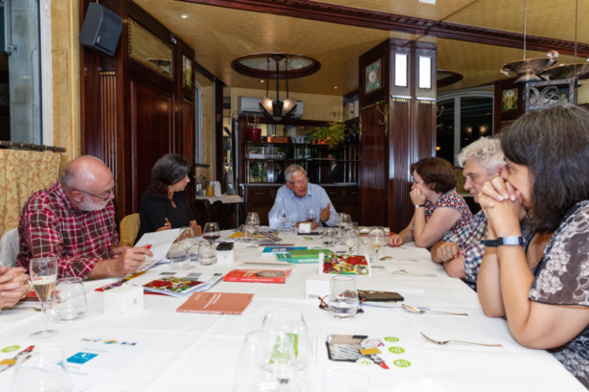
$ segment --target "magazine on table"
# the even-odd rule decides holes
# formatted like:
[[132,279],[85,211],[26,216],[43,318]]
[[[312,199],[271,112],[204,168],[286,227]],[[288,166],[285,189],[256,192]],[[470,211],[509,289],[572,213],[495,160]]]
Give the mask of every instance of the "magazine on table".
[[143,287],[145,291],[155,293],[168,295],[181,298],[187,298],[191,294],[198,291],[207,291],[223,278],[223,273],[217,272],[205,272],[207,273],[192,271],[163,271],[155,275],[151,273],[140,276],[126,283],[131,285]]

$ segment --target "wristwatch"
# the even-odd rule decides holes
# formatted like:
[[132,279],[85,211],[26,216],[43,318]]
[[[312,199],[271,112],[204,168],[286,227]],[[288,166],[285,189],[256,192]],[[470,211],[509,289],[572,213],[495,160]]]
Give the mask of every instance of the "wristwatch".
[[521,236],[507,236],[505,237],[501,237],[495,240],[484,240],[483,243],[485,247],[496,247],[500,245],[522,245],[524,244],[523,239]]
[[425,207],[425,204],[415,204],[415,207],[416,209],[421,207]]

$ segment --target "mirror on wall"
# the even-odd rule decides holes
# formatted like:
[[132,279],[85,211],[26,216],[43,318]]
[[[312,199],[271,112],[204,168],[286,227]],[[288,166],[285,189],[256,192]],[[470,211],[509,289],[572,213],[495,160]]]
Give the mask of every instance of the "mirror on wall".
[[173,81],[173,48],[158,38],[133,20],[129,18],[129,56],[140,63]]

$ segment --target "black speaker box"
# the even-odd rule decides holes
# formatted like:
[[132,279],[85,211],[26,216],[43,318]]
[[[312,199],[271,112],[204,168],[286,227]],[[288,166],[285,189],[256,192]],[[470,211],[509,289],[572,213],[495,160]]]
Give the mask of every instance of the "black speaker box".
[[79,42],[84,45],[105,54],[112,56],[115,52],[122,30],[122,20],[117,14],[96,3],[90,3],[83,22],[79,37]]

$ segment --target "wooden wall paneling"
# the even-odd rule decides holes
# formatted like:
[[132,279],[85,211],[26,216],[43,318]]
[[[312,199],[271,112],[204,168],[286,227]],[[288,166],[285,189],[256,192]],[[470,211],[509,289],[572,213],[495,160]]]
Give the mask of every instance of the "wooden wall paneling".
[[[182,102],[182,109],[181,113],[182,119],[183,139],[182,154],[192,166],[195,161],[195,121],[194,102],[184,99]],[[195,171],[193,169],[189,174],[191,182],[184,191],[188,200],[193,200],[195,196]]]
[[174,106],[175,97],[173,93],[158,88],[141,79],[132,79],[130,87],[131,95],[130,115],[131,119],[132,161],[133,184],[132,191],[132,211],[139,211],[141,196],[151,182],[151,169],[158,159],[171,151],[173,130],[175,126]]
[[[435,115],[437,92],[437,67],[436,44],[421,42],[413,42],[414,59],[413,66],[414,66],[413,73],[414,98],[413,102],[414,114],[414,133],[416,136],[416,161],[425,157],[433,157],[436,153],[435,149],[436,143],[436,119]],[[421,62],[430,65],[422,70]]]
[[[360,110],[362,121],[362,139],[359,146],[360,161],[359,174],[362,225],[378,226],[388,226],[388,187],[387,168],[389,157],[387,146],[388,140],[385,126],[378,123],[384,119],[376,104]],[[380,103],[381,108],[385,104]]]
[[411,102],[409,99],[399,98],[393,98],[391,101],[390,119],[391,117],[391,134],[389,140],[390,159],[389,164],[389,176],[388,180],[389,192],[388,204],[389,208],[388,225],[392,231],[397,233],[404,229],[411,220],[413,213],[413,207],[409,195],[412,180],[410,172],[411,158],[411,152],[410,147],[413,143],[411,129],[411,112],[410,108]]

